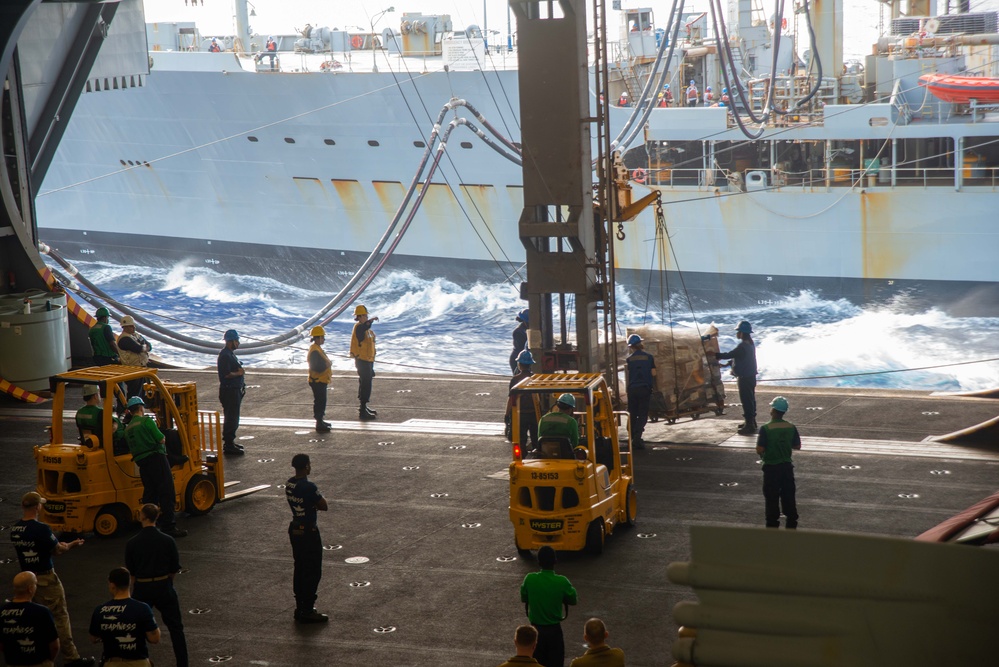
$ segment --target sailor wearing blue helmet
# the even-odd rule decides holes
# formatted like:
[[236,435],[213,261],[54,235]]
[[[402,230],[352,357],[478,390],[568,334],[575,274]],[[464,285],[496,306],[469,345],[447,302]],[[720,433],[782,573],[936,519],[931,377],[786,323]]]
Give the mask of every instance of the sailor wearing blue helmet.
[[755,435],[758,428],[756,421],[756,404],[755,393],[757,370],[757,362],[754,342],[751,335],[753,331],[751,324],[743,319],[737,326],[736,335],[740,342],[738,346],[729,352],[717,354],[717,359],[733,359],[732,372],[736,377],[745,421],[738,427],[738,433],[744,435]]
[[234,354],[240,343],[240,336],[236,330],[230,329],[224,333],[225,346],[221,351],[217,360],[217,370],[220,383],[219,394],[219,400],[223,409],[223,453],[229,455],[241,455],[245,453],[243,446],[235,442],[236,432],[239,426],[241,402],[245,393],[244,372],[242,364]]
[[513,331],[513,350],[510,355],[509,362],[511,369],[511,373],[518,374],[518,356],[527,347],[527,343],[529,322],[529,310],[525,309],[518,313],[515,319],[519,324]]
[[650,400],[653,392],[657,390],[656,381],[656,367],[654,357],[644,350],[642,338],[636,334],[632,334],[628,339],[629,355],[626,360],[628,411],[630,415],[633,449],[644,449],[643,433],[648,420]]
[[[518,410],[519,417],[518,442],[526,452],[525,444],[529,435],[531,448],[536,448],[538,439],[538,417],[533,396],[527,395],[520,396],[516,404],[512,395],[512,389],[532,375],[532,367],[535,361],[530,350],[525,348],[521,351],[516,360],[518,367],[517,373],[510,379],[509,386],[511,394],[508,399],[506,415],[507,424],[512,426],[512,415],[514,409]],[[509,435],[512,436],[512,430]]]

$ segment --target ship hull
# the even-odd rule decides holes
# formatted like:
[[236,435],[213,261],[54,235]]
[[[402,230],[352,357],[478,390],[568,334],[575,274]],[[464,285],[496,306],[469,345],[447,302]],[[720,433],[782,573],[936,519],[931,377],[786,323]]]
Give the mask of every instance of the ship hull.
[[[83,94],[36,201],[40,238],[69,258],[164,267],[184,262],[226,273],[264,275],[320,290],[338,289],[353,274],[389,227],[423,157],[439,108],[455,95],[468,100],[513,141],[519,140],[516,72],[440,72],[401,79],[393,74],[283,74],[155,69],[143,88]],[[998,314],[994,187],[892,187],[879,181],[865,188],[841,185],[746,192],[734,187],[661,187],[671,246],[666,252],[656,244],[654,218],[649,210],[626,227],[626,238],[614,245],[617,276],[628,287],[647,293],[661,267],[678,291],[679,276],[697,307],[754,308],[809,290],[859,303],[907,300],[914,307],[939,306],[958,313]],[[387,265],[468,282],[522,279],[523,248],[516,230],[523,204],[521,167],[484,145],[466,128],[457,127],[420,206]],[[470,112],[458,106],[444,121]],[[629,110],[614,110],[614,122]]]

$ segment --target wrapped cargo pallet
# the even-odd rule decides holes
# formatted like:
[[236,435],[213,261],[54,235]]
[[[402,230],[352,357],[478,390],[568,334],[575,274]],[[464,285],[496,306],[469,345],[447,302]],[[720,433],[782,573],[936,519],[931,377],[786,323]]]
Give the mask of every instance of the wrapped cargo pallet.
[[[626,335],[638,334],[643,340],[644,349],[655,358],[658,387],[665,401],[665,408],[654,400],[650,414],[651,419],[663,418],[671,422],[682,416],[697,416],[710,411],[720,415],[725,405],[725,394],[719,367],[712,356],[718,353],[717,329],[712,326],[700,332],[689,330],[681,330],[659,325],[647,325],[628,329]],[[711,363],[708,358],[708,352],[712,355]]]

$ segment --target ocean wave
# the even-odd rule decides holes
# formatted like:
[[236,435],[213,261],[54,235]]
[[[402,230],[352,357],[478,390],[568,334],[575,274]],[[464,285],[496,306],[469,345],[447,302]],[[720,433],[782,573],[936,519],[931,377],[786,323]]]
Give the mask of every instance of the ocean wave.
[[[923,368],[999,357],[998,318],[961,318],[936,309],[915,310],[905,295],[877,307],[862,308],[846,300],[831,300],[809,291],[777,296],[765,305],[746,310],[693,311],[684,299],[674,295],[666,305],[647,304],[647,297],[618,286],[616,330],[621,337],[629,326],[663,322],[682,329],[703,331],[711,324],[718,326],[721,348],[735,348],[734,327],[743,318],[753,322],[763,385],[883,387],[932,390],[974,390],[994,387],[997,363]],[[385,270],[360,299],[379,320],[375,327],[378,338],[379,367],[387,371],[438,373],[465,371],[507,375],[516,314],[527,306],[509,283],[478,283],[466,288],[440,277],[425,277],[409,271]],[[217,273],[208,268],[177,265],[167,272],[142,267],[80,262],[79,269],[105,291],[162,324],[190,336],[220,341],[223,330],[236,327],[247,340],[266,340],[301,324],[332,296],[288,285],[268,278]],[[354,369],[348,352],[353,320],[351,309],[327,325],[327,351],[336,370]],[[265,354],[241,356],[248,367],[304,368],[309,341],[302,339]],[[197,366],[214,366],[215,357],[173,349],[158,342],[153,351],[174,363]],[[568,297],[570,337],[574,332],[574,298]],[[557,315],[553,327],[557,339],[560,326]]]

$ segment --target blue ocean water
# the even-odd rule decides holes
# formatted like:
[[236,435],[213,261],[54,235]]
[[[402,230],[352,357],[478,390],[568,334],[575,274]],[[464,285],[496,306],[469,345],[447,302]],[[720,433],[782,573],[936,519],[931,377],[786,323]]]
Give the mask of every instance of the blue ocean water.
[[[957,391],[988,389],[999,385],[999,361],[967,363],[999,358],[999,318],[953,317],[935,309],[913,312],[903,300],[865,309],[844,300],[828,300],[809,292],[775,296],[774,303],[748,311],[710,311],[691,314],[689,308],[676,302],[671,314],[647,311],[645,296],[618,289],[618,335],[630,326],[671,321],[678,327],[703,329],[713,323],[719,328],[722,350],[735,347],[734,327],[741,318],[753,321],[762,383],[833,387],[867,387]],[[418,373],[475,372],[507,376],[515,314],[524,307],[515,287],[507,283],[461,286],[442,278],[425,278],[409,272],[385,270],[360,299],[377,318],[378,366],[381,370]],[[287,285],[265,277],[216,273],[211,269],[178,264],[166,273],[144,267],[78,262],[77,268],[104,291],[154,321],[177,332],[220,343],[223,331],[236,327],[245,340],[263,340],[297,326],[326,303],[331,295]],[[256,355],[240,354],[247,367],[304,368],[308,341],[304,339],[278,350]],[[326,349],[338,371],[354,368],[347,354],[353,318],[346,314],[328,326]],[[214,356],[184,351],[154,340],[154,352],[170,362],[201,367],[214,365]]]

